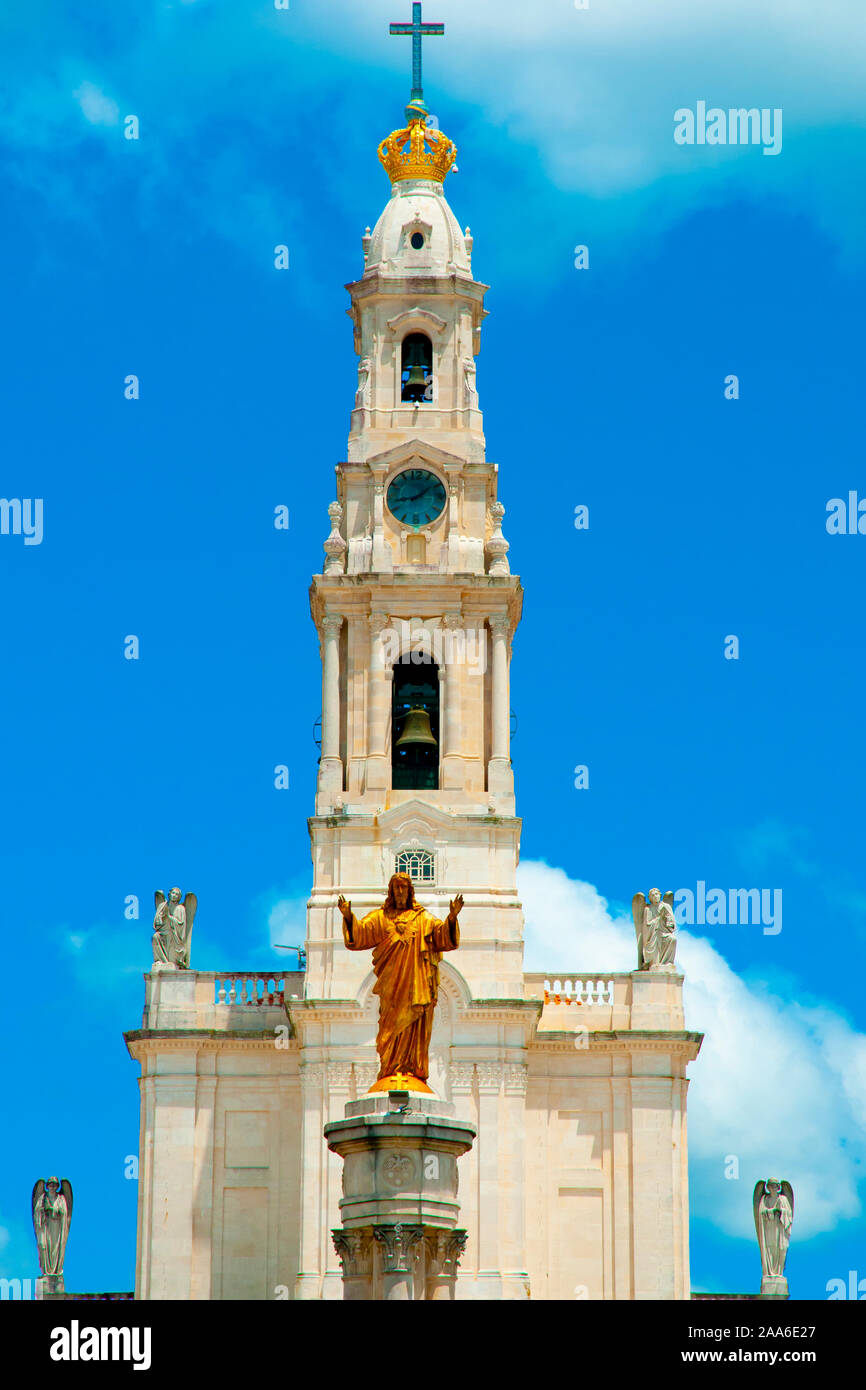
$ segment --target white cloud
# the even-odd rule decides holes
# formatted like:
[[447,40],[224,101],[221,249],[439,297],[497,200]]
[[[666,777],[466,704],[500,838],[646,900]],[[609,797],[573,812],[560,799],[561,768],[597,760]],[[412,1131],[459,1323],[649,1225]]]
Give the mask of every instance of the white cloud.
[[120,114],[118,105],[91,82],[85,80],[73,93],[85,118],[90,124],[112,126],[118,123]]
[[[498,0],[445,0],[438,8],[446,26],[445,41],[425,44],[425,92],[447,131],[447,95],[481,106],[509,137],[537,146],[548,177],[563,188],[603,196],[644,187],[668,173],[692,175],[736,162],[764,181],[780,176],[752,166],[772,164],[752,148],[684,150],[673,143],[673,111],[703,98],[709,105],[786,107],[786,131],[848,120],[863,122],[862,68],[866,55],[866,28],[856,20],[849,0],[827,0],[819,7],[810,0],[730,0],[723,8],[695,4],[693,0],[666,0],[661,4],[622,0],[577,12],[568,2],[539,7]],[[379,16],[362,13],[352,0],[337,5],[328,7],[328,38],[321,13],[312,22],[322,27],[322,42],[338,48],[358,44],[367,58],[408,74],[408,42],[383,38]],[[334,8],[344,11],[339,24],[334,25]]]
[[[791,1180],[795,1195],[795,1238],[832,1230],[839,1222],[860,1216],[861,1203],[857,1188],[866,1170],[866,1039],[843,1016],[802,989],[800,999],[781,999],[761,984],[738,977],[711,942],[681,930],[677,959],[683,970],[687,1029],[706,1033],[701,1052],[689,1070],[689,1139],[692,1177],[690,1210],[731,1235],[754,1238],[750,1193],[757,1177],[778,1176]],[[613,916],[595,886],[570,879],[562,869],[531,861],[520,864],[518,882],[526,916],[526,968],[562,977],[634,969],[635,941],[630,915]],[[725,1156],[738,1156],[740,1181],[724,1180]]]

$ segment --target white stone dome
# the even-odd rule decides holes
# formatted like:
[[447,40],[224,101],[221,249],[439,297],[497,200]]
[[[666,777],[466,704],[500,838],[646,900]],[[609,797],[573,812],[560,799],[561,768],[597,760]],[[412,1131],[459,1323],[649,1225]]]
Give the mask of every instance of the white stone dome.
[[463,233],[445,197],[441,181],[420,179],[401,179],[392,185],[392,196],[382,213],[372,234],[367,255],[366,270],[402,276],[441,274],[457,271],[471,275],[470,262]]

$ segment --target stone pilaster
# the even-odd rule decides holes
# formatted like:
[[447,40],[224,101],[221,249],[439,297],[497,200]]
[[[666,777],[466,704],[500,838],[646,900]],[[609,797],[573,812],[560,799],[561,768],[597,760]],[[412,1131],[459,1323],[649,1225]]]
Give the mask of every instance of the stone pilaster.
[[341,615],[328,614],[322,621],[323,645],[322,659],[323,665],[322,690],[321,753],[318,776],[318,789],[321,811],[332,804],[343,790],[343,766],[340,754],[340,677],[339,642],[343,619]]
[[510,756],[510,705],[508,655],[508,639],[510,624],[507,615],[494,615],[489,620],[491,636],[491,754],[488,765],[488,791],[494,796],[513,799],[514,785]]
[[370,649],[368,673],[367,724],[367,748],[365,790],[383,790],[389,788],[391,780],[387,742],[390,725],[391,684],[392,672],[386,669],[382,640],[382,632],[389,622],[386,614],[374,610],[369,616]]
[[295,1285],[295,1298],[299,1300],[319,1300],[322,1294],[323,1232],[321,1217],[326,1209],[326,1184],[324,1170],[327,1160],[321,1144],[324,1102],[325,1065],[319,1062],[301,1064],[300,1069],[302,1118],[301,1123],[301,1168],[304,1184],[304,1195],[300,1210],[300,1266]]
[[462,687],[464,672],[460,666],[458,645],[452,635],[462,626],[462,615],[447,613],[443,619],[444,638],[443,645],[443,667],[440,671],[440,689],[444,698],[439,701],[444,716],[440,721],[440,733],[443,739],[442,778],[442,788],[459,789],[463,787],[465,778],[462,751]]

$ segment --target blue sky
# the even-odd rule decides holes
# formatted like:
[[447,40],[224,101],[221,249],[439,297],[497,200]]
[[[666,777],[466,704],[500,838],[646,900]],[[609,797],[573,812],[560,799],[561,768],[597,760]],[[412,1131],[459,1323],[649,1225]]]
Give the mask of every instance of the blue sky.
[[[625,906],[638,886],[780,887],[784,928],[691,926],[683,940],[690,1026],[708,1031],[703,1055],[691,1068],[692,1277],[696,1288],[751,1289],[757,1282],[750,1188],[773,1167],[793,1182],[798,1205],[788,1272],[794,1297],[824,1297],[827,1280],[866,1270],[861,1201],[866,1138],[866,1020],[859,980],[866,936],[863,848],[863,536],[828,536],[826,502],[866,487],[860,440],[864,302],[863,15],[856,3],[736,0],[717,15],[678,1],[524,5],[433,1],[447,36],[427,43],[424,90],[460,154],[446,191],[460,223],[473,227],[475,273],[491,284],[477,377],[490,457],[498,463],[510,559],[527,592],[511,673],[529,965],[554,972],[622,968]],[[44,498],[43,544],[2,535],[4,787],[0,848],[8,973],[0,1017],[3,1121],[16,1140],[0,1154],[0,1274],[36,1274],[29,1187],[49,1170],[72,1178],[77,1199],[66,1270],[75,1289],[132,1288],[136,1192],[123,1167],[139,1141],[136,1072],[120,1035],[140,1020],[153,888],[177,881],[199,894],[193,963],[257,969],[282,959],[269,940],[298,940],[311,870],[305,819],[312,809],[321,669],[305,591],[321,560],[335,463],[344,457],[356,367],[343,285],[361,271],[360,237],[389,196],[374,147],[399,121],[408,92],[409,44],[386,33],[409,6],[380,3],[165,3],[128,12],[95,0],[82,17],[39,2],[0,19],[0,162],[5,309],[3,497]],[[783,151],[674,144],[674,110],[697,104],[783,108]],[[126,634],[140,636],[141,660],[122,659]],[[289,765],[290,790],[273,789],[274,764]],[[540,908],[555,888],[563,910],[553,922]],[[741,1180],[723,1179],[728,1154],[741,1155]],[[574,245],[590,246],[590,269],[574,270]],[[288,533],[270,524],[277,504],[290,507]],[[290,246],[290,271],[272,267],[278,243]],[[127,114],[140,117],[140,140],[122,138]],[[140,400],[123,399],[127,374],[140,376]],[[141,921],[124,920],[123,901],[136,893]],[[740,660],[724,660],[726,635],[740,637]],[[573,788],[575,765],[590,767],[589,790]],[[590,506],[590,530],[572,525],[578,503]],[[724,400],[727,374],[739,376],[740,399]]]

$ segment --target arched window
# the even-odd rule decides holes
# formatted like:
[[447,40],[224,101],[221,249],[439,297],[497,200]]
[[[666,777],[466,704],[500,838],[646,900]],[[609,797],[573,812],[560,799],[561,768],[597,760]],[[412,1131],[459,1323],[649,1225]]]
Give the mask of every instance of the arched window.
[[401,401],[418,403],[433,400],[433,386],[432,365],[433,361],[431,340],[424,333],[410,333],[403,339],[401,354]]
[[421,849],[404,849],[397,852],[395,859],[395,872],[408,874],[412,879],[414,884],[435,884],[435,857],[432,851]]
[[426,653],[416,652],[403,657],[393,668],[392,723],[392,785],[394,789],[438,789],[439,753],[439,668]]

